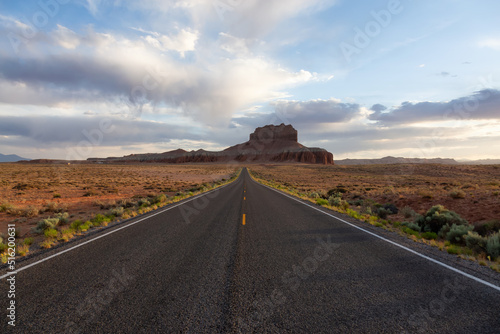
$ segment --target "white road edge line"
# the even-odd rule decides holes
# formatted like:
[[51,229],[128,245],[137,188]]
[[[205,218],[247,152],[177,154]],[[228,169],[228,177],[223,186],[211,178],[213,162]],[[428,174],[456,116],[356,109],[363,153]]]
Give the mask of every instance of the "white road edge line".
[[355,225],[335,216],[306,203],[299,199],[280,191],[266,185],[260,183],[252,179],[252,180],[258,184],[276,192],[282,195],[298,202],[313,209],[333,218],[337,220],[373,236],[396,246],[416,255],[439,265],[460,274],[477,282],[483,284],[496,290],[500,292],[500,287],[479,278],[462,271],[418,252],[407,247],[385,238],[381,236]]
[[190,202],[194,200],[220,190],[232,184],[237,181],[237,179],[230,183],[207,192],[194,197],[183,202],[167,208],[133,222],[112,230],[104,234],[96,236],[96,237],[64,250],[30,264],[16,270],[0,276],[0,280],[9,276],[17,274],[19,272],[29,268],[53,258],[80,247],[111,234],[139,223],[143,221],[170,210]]

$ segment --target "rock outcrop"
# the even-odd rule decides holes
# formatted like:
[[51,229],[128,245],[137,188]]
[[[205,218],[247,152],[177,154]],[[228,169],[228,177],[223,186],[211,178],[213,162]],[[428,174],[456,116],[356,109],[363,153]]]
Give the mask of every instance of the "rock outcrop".
[[122,157],[112,157],[104,159],[93,158],[87,159],[94,162],[110,163],[157,162],[169,163],[224,162],[234,161],[243,162],[296,162],[316,164],[334,164],[332,153],[320,148],[309,148],[298,143],[298,132],[290,125],[286,125],[282,124],[278,126],[270,125],[258,128],[251,134],[249,141],[228,148],[219,152],[212,152],[203,150],[191,151],[189,152],[181,149],[157,154],[134,154]]

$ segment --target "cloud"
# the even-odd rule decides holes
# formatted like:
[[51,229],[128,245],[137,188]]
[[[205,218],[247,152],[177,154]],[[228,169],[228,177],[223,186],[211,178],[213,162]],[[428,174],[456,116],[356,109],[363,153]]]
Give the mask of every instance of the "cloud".
[[176,51],[184,58],[186,52],[195,50],[195,47],[199,37],[199,32],[194,30],[194,32],[184,29],[182,29],[178,34],[174,36],[170,36],[162,35],[158,33],[154,33],[150,34],[143,39],[154,47],[162,51],[169,51],[171,50]]
[[478,44],[480,47],[493,49],[494,50],[500,50],[500,39],[496,38],[489,38],[487,39],[481,40]]
[[84,5],[91,14],[95,16],[97,14],[102,1],[100,0],[85,0],[85,4]]
[[369,119],[383,124],[412,123],[431,121],[464,120],[483,119],[500,119],[500,91],[495,89],[484,89],[471,95],[455,99],[448,102],[420,102],[416,103],[408,102],[404,102],[399,106],[388,111],[389,112],[376,111],[369,116]]
[[[168,37],[158,34],[149,41],[142,38],[132,39],[118,35],[98,33],[89,28],[83,36],[59,25],[56,30],[43,34],[32,44],[34,51],[23,53],[21,60],[10,55],[0,59],[0,103],[43,105],[52,106],[64,103],[103,101],[136,105],[149,104],[163,104],[167,106],[181,108],[186,116],[212,124],[229,121],[234,112],[254,103],[287,97],[286,89],[314,79],[316,75],[304,70],[293,72],[281,67],[269,59],[248,54],[241,54],[228,58],[225,50],[213,50],[210,45],[194,50],[195,34],[181,30],[175,37]],[[187,61],[161,53],[162,49],[174,49],[180,53],[193,49],[197,56]],[[54,45],[64,48],[64,52],[53,48]],[[44,49],[50,48],[51,52],[37,52]]]
[[275,109],[276,114],[280,115],[284,118],[292,120],[296,123],[306,124],[309,123],[334,123],[347,122],[360,113],[360,105],[355,103],[343,103],[336,99],[323,100],[319,99],[318,100],[302,101],[288,101],[284,100],[272,102],[271,104]]
[[87,8],[93,13],[97,12],[99,6],[106,6],[122,7],[132,11],[140,11],[148,14],[149,18],[163,24],[164,22],[177,23],[180,17],[184,18],[190,26],[203,30],[213,30],[222,31],[241,38],[254,38],[261,37],[269,33],[279,24],[291,18],[301,15],[306,15],[312,12],[327,8],[336,4],[339,0],[291,0],[284,2],[280,0],[173,0],[145,0],[141,1],[125,0],[103,3],[99,0],[88,0]]
[[63,26],[59,25],[57,25],[57,29],[52,35],[54,39],[55,43],[67,49],[75,49],[80,43],[80,39],[78,35],[76,33],[69,29]]
[[0,116],[0,135],[14,138],[26,145],[45,146],[49,147],[53,146],[59,147],[77,143],[81,141],[99,142],[99,145],[127,145],[163,142],[175,139],[188,139],[199,140],[201,135],[192,133],[197,128],[147,121],[130,120],[119,118],[105,118],[96,116],[76,117],[36,116],[28,117]]
[[376,112],[381,112],[387,110],[387,107],[381,104],[375,104],[369,109]]

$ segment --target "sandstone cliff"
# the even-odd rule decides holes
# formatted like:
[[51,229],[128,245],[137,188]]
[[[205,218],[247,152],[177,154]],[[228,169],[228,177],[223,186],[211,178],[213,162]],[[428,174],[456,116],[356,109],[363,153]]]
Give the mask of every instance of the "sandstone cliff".
[[309,148],[298,143],[298,132],[290,125],[286,125],[282,124],[278,126],[270,125],[258,128],[250,136],[249,141],[228,148],[219,152],[212,152],[203,150],[191,151],[189,152],[181,149],[157,154],[137,154],[121,157],[112,157],[104,159],[93,158],[87,159],[96,162],[153,162],[176,163],[209,162],[226,162],[230,161],[249,162],[297,162],[317,164],[334,164],[332,153],[320,148]]

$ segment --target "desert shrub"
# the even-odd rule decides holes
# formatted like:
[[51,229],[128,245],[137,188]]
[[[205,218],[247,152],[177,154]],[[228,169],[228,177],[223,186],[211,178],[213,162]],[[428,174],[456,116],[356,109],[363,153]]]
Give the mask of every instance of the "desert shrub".
[[328,205],[328,201],[326,199],[320,198],[316,198],[316,204],[321,205]]
[[25,217],[34,217],[38,216],[40,212],[39,208],[38,208],[34,206],[29,206],[26,208],[21,210],[21,215]]
[[322,198],[317,198],[316,200],[316,204],[321,206],[324,205],[328,205],[329,203],[328,201]]
[[117,205],[115,200],[111,200],[107,202],[102,201],[97,199],[98,200],[93,201],[93,204],[100,207],[100,209],[105,210],[109,209]]
[[410,207],[408,206],[404,206],[400,211],[402,215],[406,218],[412,218],[416,216],[416,212]]
[[44,233],[45,237],[48,238],[56,238],[58,234],[58,233],[57,229],[51,228],[50,228],[44,231]]
[[333,195],[328,198],[328,203],[332,206],[338,207],[341,206],[342,202],[342,201],[341,197],[338,197]]
[[79,231],[84,232],[91,228],[93,225],[94,224],[90,221],[86,221],[86,222],[79,225],[78,228]]
[[69,220],[69,214],[66,212],[62,213],[57,213],[55,216],[55,218],[59,219],[59,224],[67,224]]
[[455,189],[449,193],[449,196],[454,199],[461,199],[465,198],[465,192],[459,189]]
[[59,204],[56,202],[47,202],[45,206],[46,206],[46,211],[53,212],[59,212]]
[[496,232],[500,232],[500,221],[498,220],[492,220],[485,222],[476,224],[475,229],[475,231],[479,234],[483,236],[487,236]]
[[98,226],[104,223],[108,223],[114,219],[114,215],[110,215],[106,216],[101,214],[98,214],[89,222],[93,223],[94,226]]
[[460,253],[460,251],[458,247],[454,245],[451,245],[447,247],[447,252],[450,254],[456,255]]
[[370,215],[372,214],[372,210],[370,206],[367,206],[362,208],[362,213],[364,213]]
[[386,204],[382,207],[389,213],[387,214],[398,214],[399,210],[394,204],[390,203]]
[[25,256],[29,251],[29,245],[23,244],[21,245],[17,245],[16,248],[16,253],[20,256]]
[[351,201],[349,201],[350,204],[354,206],[363,206],[364,204],[364,200],[359,198],[355,199]]
[[403,229],[403,233],[404,232],[408,234],[418,236],[419,234],[420,233],[410,228],[406,227]]
[[500,233],[496,233],[490,236],[489,236],[487,241],[486,248],[487,254],[492,257],[491,258],[495,259],[500,256]]
[[391,212],[385,209],[386,208],[380,207],[382,208],[378,208],[377,213],[376,213],[378,217],[383,218],[381,219],[386,219],[388,215]]
[[319,198],[320,196],[318,192],[311,192],[309,195],[309,197],[314,198]]
[[59,240],[61,240],[65,242],[73,238],[75,230],[71,228],[63,228],[65,229],[61,229],[60,234]]
[[424,199],[431,199],[435,196],[434,195],[431,191],[427,190],[421,190],[418,192],[418,196],[419,195]]
[[0,242],[0,253],[4,252],[8,247],[8,245],[3,243],[4,242]]
[[125,208],[135,207],[133,206],[135,206],[135,202],[129,199],[124,199],[120,201],[119,205]]
[[165,194],[162,194],[155,196],[152,202],[155,204],[164,203],[167,201],[167,198]]
[[467,220],[463,219],[460,215],[453,211],[448,210],[441,205],[437,205],[429,209],[425,215],[417,217],[414,222],[420,226],[423,231],[428,231],[437,233],[440,232],[443,227],[447,225],[449,229],[453,224],[458,225],[468,225]]
[[421,232],[421,227],[417,224],[413,222],[404,222],[400,224],[404,226],[405,226],[415,231],[420,232]]
[[151,205],[150,201],[146,198],[142,198],[138,200],[137,205],[140,207],[146,207]]
[[28,246],[32,244],[33,243],[33,239],[32,237],[28,237],[24,239],[23,242],[24,245],[28,245]]
[[46,239],[40,243],[40,246],[43,248],[47,249],[52,247],[56,242],[55,240],[51,238],[48,238]]
[[34,232],[39,234],[44,233],[45,230],[51,229],[55,229],[55,228],[59,223],[59,218],[45,218],[47,219],[43,219],[37,223],[37,226],[33,229]]
[[56,198],[61,198],[61,195],[58,193],[54,193],[53,196],[54,200]]
[[465,236],[465,240],[466,246],[472,250],[477,253],[485,252],[486,250],[487,238],[482,236],[479,234],[475,232],[469,231],[467,235]]
[[453,224],[450,229],[448,233],[446,235],[446,240],[450,241],[452,243],[459,244],[463,244],[465,243],[464,236],[468,234],[468,232],[473,230],[474,227],[470,225],[459,225]]
[[115,216],[115,217],[119,217],[123,215],[124,211],[124,208],[120,206],[121,207],[118,207],[114,208],[109,211],[109,214]]
[[19,213],[19,209],[15,206],[9,203],[2,203],[4,204],[0,205],[0,211],[4,211],[5,213],[13,215],[17,215]]
[[80,225],[84,224],[82,223],[84,222],[80,220],[76,220],[70,224],[70,228],[74,230],[78,230]]
[[423,239],[430,240],[434,240],[438,238],[438,235],[436,233],[432,232],[425,232],[421,234]]
[[91,221],[92,223],[101,224],[105,222],[109,222],[110,220],[107,216],[103,215],[102,216],[99,212]]

